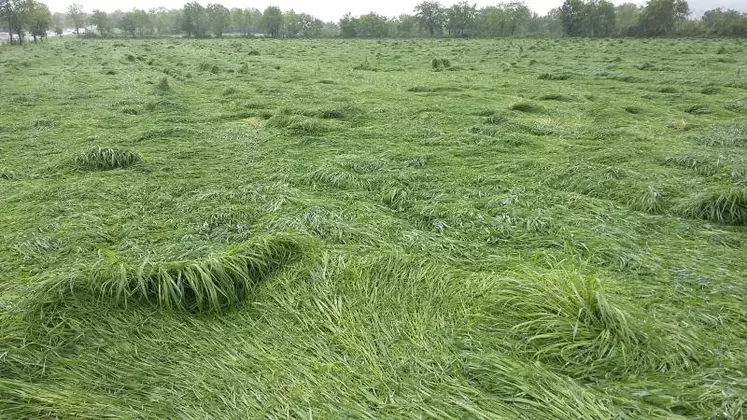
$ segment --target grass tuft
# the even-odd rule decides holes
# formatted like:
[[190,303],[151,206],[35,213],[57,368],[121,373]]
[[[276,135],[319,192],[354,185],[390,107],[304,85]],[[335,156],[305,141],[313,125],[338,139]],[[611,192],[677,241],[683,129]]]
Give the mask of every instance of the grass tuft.
[[529,103],[518,103],[511,106],[510,109],[516,111],[527,113],[540,113],[544,112],[544,108],[538,105],[533,104]]
[[682,206],[681,210],[686,216],[721,223],[735,225],[747,225],[747,189],[737,186],[733,186],[729,188],[722,188],[712,189],[696,196]]
[[75,158],[75,163],[79,170],[110,170],[120,168],[124,168],[142,162],[142,158],[137,153],[125,150],[110,148],[95,147]]
[[666,201],[666,196],[664,192],[650,185],[645,192],[634,198],[630,201],[629,205],[636,210],[652,214],[660,214],[664,212]]

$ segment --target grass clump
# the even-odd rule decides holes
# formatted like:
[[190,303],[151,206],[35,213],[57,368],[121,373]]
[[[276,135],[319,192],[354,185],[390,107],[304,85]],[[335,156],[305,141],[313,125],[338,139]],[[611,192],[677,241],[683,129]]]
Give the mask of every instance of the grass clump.
[[697,104],[686,107],[684,110],[686,113],[694,115],[702,115],[709,114],[710,112],[709,108],[705,105],[700,104]]
[[529,103],[518,103],[511,106],[510,109],[514,111],[522,112],[527,113],[543,113],[545,109],[541,106]]
[[324,123],[316,119],[306,117],[299,115],[292,115],[278,114],[268,119],[265,125],[267,127],[282,129],[286,130],[294,134],[301,135],[314,135],[326,132],[328,128]]
[[122,149],[95,147],[75,158],[75,163],[79,170],[109,170],[127,167],[142,162],[142,158],[137,153]]
[[498,312],[502,323],[491,327],[498,331],[505,330],[509,335],[517,340],[516,351],[543,362],[563,366],[576,372],[578,377],[589,378],[598,375],[625,374],[684,369],[692,365],[695,352],[693,343],[682,335],[670,339],[661,331],[650,330],[644,317],[632,308],[624,308],[611,301],[596,278],[567,273],[564,277],[554,276],[540,280],[503,280],[497,292],[501,296],[491,297],[491,305]]
[[649,186],[645,192],[635,197],[630,201],[629,205],[636,210],[652,214],[662,214],[666,206],[666,194],[658,188],[651,186]]
[[448,69],[452,67],[451,63],[449,59],[439,58],[434,58],[431,63],[431,68],[437,71],[440,70],[444,69]]
[[747,225],[747,189],[737,186],[733,186],[729,188],[718,188],[709,190],[696,196],[683,205],[681,209],[684,214],[690,217],[721,223],[733,225]]
[[572,77],[571,74],[565,73],[543,73],[538,76],[539,81],[540,80],[548,80],[557,81],[568,80]]
[[159,81],[155,86],[155,90],[157,94],[165,94],[170,92],[171,90],[167,77],[162,77]]
[[559,94],[548,94],[538,97],[537,99],[544,101],[548,101],[569,102],[573,102],[573,98],[570,97],[565,95]]

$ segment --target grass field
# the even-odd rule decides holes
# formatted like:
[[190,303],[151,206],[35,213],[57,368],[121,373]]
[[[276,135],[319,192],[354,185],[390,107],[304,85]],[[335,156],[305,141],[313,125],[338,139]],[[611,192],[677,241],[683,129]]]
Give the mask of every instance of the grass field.
[[716,40],[537,40],[469,41],[215,40],[77,41],[67,40],[0,50],[0,418],[92,418],[273,418],[742,419],[747,410],[747,42]]

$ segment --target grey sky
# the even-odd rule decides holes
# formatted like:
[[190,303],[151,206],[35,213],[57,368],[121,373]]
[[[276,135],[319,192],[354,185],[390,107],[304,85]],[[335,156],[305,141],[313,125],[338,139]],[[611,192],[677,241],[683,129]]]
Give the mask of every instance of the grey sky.
[[[393,0],[359,1],[325,0],[313,1],[293,0],[213,0],[211,1],[199,1],[204,5],[214,2],[221,3],[229,8],[238,7],[244,8],[253,7],[262,10],[268,6],[275,5],[284,10],[293,9],[298,12],[307,12],[327,21],[331,20],[336,21],[345,13],[349,11],[355,15],[364,14],[373,11],[386,16],[394,16],[404,13],[411,13],[414,7],[421,0]],[[85,10],[89,12],[94,9],[101,9],[109,12],[119,9],[127,11],[133,8],[148,9],[160,6],[168,8],[181,8],[187,0],[41,0],[48,4],[53,12],[64,12],[68,4],[75,2],[83,5]],[[719,7],[740,9],[747,12],[747,1],[741,0],[691,0],[690,5],[692,10],[699,15],[705,10]],[[561,5],[564,0],[526,0],[525,3],[533,10],[541,14]],[[474,1],[480,6],[496,4],[502,0],[484,1],[486,0]],[[646,0],[611,0],[616,4],[627,2],[643,4]],[[450,5],[457,2],[452,0],[441,0],[442,5]]]

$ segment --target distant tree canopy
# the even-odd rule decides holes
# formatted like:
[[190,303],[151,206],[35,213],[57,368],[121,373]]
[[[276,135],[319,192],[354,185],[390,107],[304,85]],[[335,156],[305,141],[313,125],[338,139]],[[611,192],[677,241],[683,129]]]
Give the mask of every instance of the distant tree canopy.
[[217,2],[204,6],[196,1],[187,2],[181,9],[173,10],[160,7],[147,10],[135,9],[125,12],[119,10],[109,13],[97,9],[88,14],[81,5],[73,3],[67,9],[67,13],[51,13],[46,5],[36,0],[0,0],[0,30],[10,31],[12,43],[22,43],[28,34],[35,40],[44,39],[51,30],[62,36],[63,28],[73,28],[77,34],[87,28],[86,36],[125,36],[132,37],[181,35],[192,38],[221,37],[227,34],[235,36],[266,36],[275,38],[314,37],[380,38],[389,37],[508,37],[539,36],[543,37],[694,36],[747,37],[747,13],[721,8],[707,11],[701,18],[692,19],[687,0],[649,0],[643,7],[631,2],[615,6],[608,0],[565,0],[562,6],[542,16],[532,12],[522,1],[510,1],[480,8],[466,0],[444,8],[438,1],[424,1],[416,5],[412,13],[390,18],[373,12],[357,17],[347,12],[338,22],[325,22],[307,13],[299,13],[293,10],[284,12],[279,7],[271,6],[262,11],[255,8],[227,8]]

